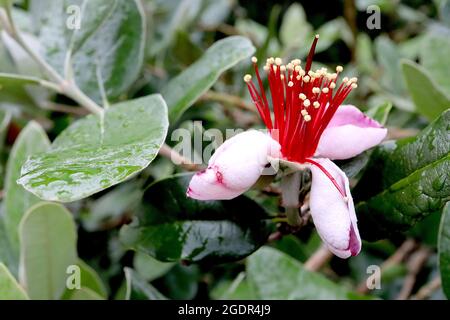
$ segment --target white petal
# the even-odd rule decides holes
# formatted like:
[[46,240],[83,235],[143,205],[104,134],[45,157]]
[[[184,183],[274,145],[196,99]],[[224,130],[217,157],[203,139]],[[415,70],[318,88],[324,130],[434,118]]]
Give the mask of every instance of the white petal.
[[312,181],[310,199],[310,208],[312,217],[315,225],[320,236],[334,254],[342,258],[347,258],[352,255],[357,255],[361,248],[361,241],[357,225],[357,220],[352,197],[350,191],[348,179],[343,171],[338,168],[333,162],[328,159],[313,159],[331,175],[344,193],[346,197],[342,195],[327,175],[316,165],[311,165]]
[[199,200],[220,200],[231,199],[245,192],[257,181],[268,162],[268,156],[273,157],[279,157],[280,151],[280,145],[267,134],[255,130],[251,130],[246,132],[239,134],[228,140],[218,148],[210,160],[207,169],[196,174],[191,181],[187,193],[188,196]]
[[387,129],[383,127],[376,121],[368,117],[357,108],[351,105],[341,105],[338,109],[327,127],[324,131],[320,139],[315,156],[333,159],[347,159],[355,156],[377,145],[386,137]]

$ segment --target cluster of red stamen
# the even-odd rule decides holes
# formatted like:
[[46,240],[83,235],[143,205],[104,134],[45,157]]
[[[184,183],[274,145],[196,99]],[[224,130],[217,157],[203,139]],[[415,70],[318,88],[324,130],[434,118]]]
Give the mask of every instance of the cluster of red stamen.
[[272,111],[271,111],[257,64],[257,60],[254,56],[252,59],[259,88],[259,92],[248,74],[243,78],[247,84],[251,96],[263,121],[275,139],[280,143],[282,155],[288,160],[295,161],[301,163],[310,162],[317,148],[321,136],[338,108],[356,85],[357,79],[345,77],[338,88],[336,84],[337,79],[343,68],[338,66],[335,73],[329,73],[325,67],[315,71],[311,70],[312,61],[318,38],[318,34],[314,40],[307,58],[305,69],[302,69],[300,60],[296,59],[284,66],[280,58],[268,58],[264,69],[267,73],[272,103]]

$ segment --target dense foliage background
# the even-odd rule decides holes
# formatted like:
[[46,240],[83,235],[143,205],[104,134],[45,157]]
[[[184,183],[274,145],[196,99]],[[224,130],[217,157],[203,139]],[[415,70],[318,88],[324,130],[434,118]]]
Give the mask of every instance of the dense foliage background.
[[[444,0],[237,1],[233,0],[90,0],[84,1],[21,0],[8,9],[9,0],[1,0],[3,25],[0,47],[0,299],[359,299],[443,299],[450,294],[450,205],[450,157],[450,1]],[[192,170],[202,166],[197,164],[174,165],[159,149],[164,143],[173,147],[172,131],[180,127],[201,135],[206,129],[253,128],[262,126],[241,77],[251,70],[250,58],[254,53],[261,61],[270,56],[304,59],[315,33],[321,34],[315,61],[316,67],[343,65],[345,75],[359,77],[358,88],[346,99],[389,128],[387,142],[353,159],[338,163],[351,179],[363,243],[362,253],[345,261],[331,256],[323,247],[312,223],[308,219],[300,229],[292,229],[284,222],[277,181],[269,188],[252,190],[234,200],[202,203],[187,199],[184,192]],[[24,42],[62,77],[51,75],[16,43],[8,11]],[[75,34],[66,25],[73,4],[83,7],[82,26]],[[77,271],[66,267],[74,265],[81,269],[81,290],[72,290],[67,285]],[[366,279],[377,275],[377,266],[381,268],[381,287],[369,291]],[[102,105],[106,110],[102,116],[86,114],[95,109],[89,101]],[[63,79],[72,79],[80,93],[60,86]]]

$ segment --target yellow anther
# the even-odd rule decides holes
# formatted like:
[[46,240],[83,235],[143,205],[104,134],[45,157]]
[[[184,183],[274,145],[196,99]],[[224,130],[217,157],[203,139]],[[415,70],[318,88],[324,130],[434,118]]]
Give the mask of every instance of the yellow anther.
[[327,94],[329,92],[329,88],[328,87],[324,87],[322,90],[323,93]]
[[279,66],[282,64],[282,59],[278,57],[276,57],[275,60],[275,64]]
[[306,99],[306,95],[302,93],[301,94],[300,92],[299,97],[301,100],[305,100]]
[[288,82],[288,87],[293,87],[294,85],[295,84],[291,81]]
[[339,65],[339,66],[336,67],[336,72],[340,72],[339,73],[343,71],[343,67]]
[[310,77],[308,76],[304,76],[303,78],[303,82],[308,83],[310,81]]
[[309,122],[311,120],[311,116],[308,114],[307,114],[303,116],[304,120],[307,122]]
[[356,77],[352,77],[349,81],[353,83],[356,83],[358,79]]
[[286,70],[286,66],[285,65],[281,65],[280,68],[281,72],[285,72]]
[[263,68],[263,70],[267,72],[268,70],[269,72],[269,67],[270,69],[269,65],[265,65]]
[[251,81],[252,77],[250,74],[246,74],[243,78],[246,83],[247,81],[247,83]]
[[317,101],[316,100],[313,104],[314,108],[319,108],[320,107],[320,103]]
[[304,100],[303,104],[305,107],[309,107],[310,105],[311,104],[309,99],[305,99],[307,100]]
[[304,116],[308,114],[307,110],[304,109],[302,110],[301,111],[302,116]]
[[330,83],[329,88],[334,89],[336,87],[336,83],[335,82],[331,82],[333,83]]
[[301,76],[299,75],[295,77],[297,78],[295,79],[300,80],[301,78]]
[[316,87],[313,87],[312,90],[312,92],[316,94],[320,93],[320,88]]
[[346,83],[350,80],[349,79],[348,77],[344,77],[342,81],[344,82],[342,83]]
[[353,84],[351,85],[352,89],[355,89],[359,86],[355,83],[351,83]]
[[293,65],[297,66],[301,64],[301,60],[299,59],[295,59],[293,60],[292,61]]
[[254,55],[251,59],[251,60],[253,63],[257,63],[258,60],[257,59]]
[[275,58],[271,57],[267,59],[267,63],[270,64],[274,64],[274,59]]

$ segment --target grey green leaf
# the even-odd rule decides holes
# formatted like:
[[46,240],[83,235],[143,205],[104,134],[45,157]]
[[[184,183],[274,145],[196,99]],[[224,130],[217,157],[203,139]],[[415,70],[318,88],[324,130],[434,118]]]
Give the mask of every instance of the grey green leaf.
[[50,151],[44,154],[31,157],[22,168],[21,177],[17,182],[42,199],[53,201],[68,202],[78,200],[122,182],[146,168],[156,156],[166,136],[168,125],[166,104],[160,95],[151,95],[111,106],[103,115],[90,115],[76,122],[59,135],[53,143]]
[[61,205],[53,203],[47,203],[43,202],[35,205],[25,214],[20,225],[20,234],[21,252],[20,269],[23,270],[21,281],[27,289],[27,291],[31,299],[43,299],[48,300],[59,299],[62,295],[66,286],[66,280],[68,275],[66,272],[68,267],[76,264],[77,260],[76,243],[77,239],[76,228],[73,218],[70,212]]

